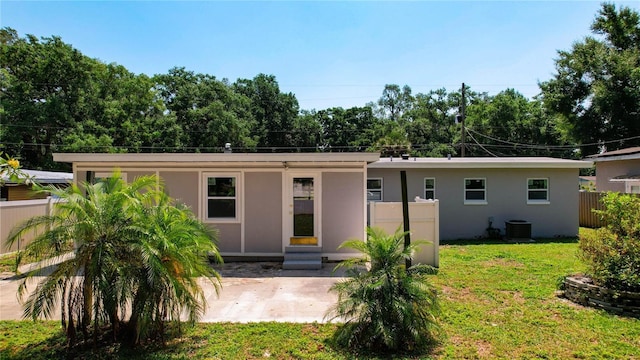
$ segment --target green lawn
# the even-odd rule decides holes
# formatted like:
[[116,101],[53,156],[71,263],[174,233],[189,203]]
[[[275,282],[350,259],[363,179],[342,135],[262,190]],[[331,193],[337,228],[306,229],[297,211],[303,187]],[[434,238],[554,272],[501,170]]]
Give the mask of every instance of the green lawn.
[[[602,311],[580,307],[555,296],[556,285],[563,275],[582,271],[583,267],[576,259],[577,244],[572,241],[561,240],[531,244],[501,244],[497,243],[454,245],[442,245],[440,251],[440,274],[433,278],[441,292],[440,297],[442,305],[440,343],[431,353],[408,358],[458,359],[462,358],[497,359],[539,358],[550,359],[640,359],[640,320],[615,316]],[[261,358],[288,359],[341,359],[356,358],[331,348],[328,339],[335,325],[262,323],[258,324],[199,324],[193,329],[184,329],[183,336],[169,341],[167,347],[142,348],[135,351],[116,348],[79,350],[71,354],[64,353],[64,336],[58,332],[58,322],[0,322],[0,359],[49,359],[54,358],[119,359],[254,359]]]

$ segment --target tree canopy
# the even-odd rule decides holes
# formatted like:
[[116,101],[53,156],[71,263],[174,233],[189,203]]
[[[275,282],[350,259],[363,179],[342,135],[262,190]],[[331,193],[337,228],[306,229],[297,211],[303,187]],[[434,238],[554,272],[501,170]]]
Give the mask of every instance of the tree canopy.
[[591,27],[595,36],[589,36],[577,42],[568,51],[560,50],[556,62],[556,73],[552,79],[541,84],[543,103],[555,117],[555,123],[566,140],[579,144],[584,155],[596,153],[603,147],[609,150],[640,145],[640,14],[627,7],[622,7],[618,10],[614,4],[603,4]]
[[378,151],[384,156],[406,153],[416,156],[457,156],[464,145],[467,156],[537,156],[578,157],[597,152],[604,146],[609,150],[640,144],[640,15],[629,8],[603,4],[591,27],[593,35],[575,43],[571,50],[559,50],[554,78],[540,84],[541,94],[531,100],[514,89],[506,89],[493,96],[465,87],[465,129],[455,121],[462,112],[462,90],[435,89],[424,93],[414,93],[408,85],[385,84],[377,101],[353,108],[301,109],[294,94],[281,91],[275,75],[259,74],[253,78],[231,81],[177,67],[153,76],[134,74],[119,64],[106,64],[85,55],[58,37],[19,36],[15,29],[0,29],[0,150],[16,156],[27,169],[60,169],[67,165],[53,163],[51,152],[221,152],[227,142],[238,152],[323,151]]

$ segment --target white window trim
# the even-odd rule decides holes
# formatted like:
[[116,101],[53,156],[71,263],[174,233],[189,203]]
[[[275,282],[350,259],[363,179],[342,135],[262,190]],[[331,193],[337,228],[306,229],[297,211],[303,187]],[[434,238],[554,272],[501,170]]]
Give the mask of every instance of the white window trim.
[[[475,177],[471,178],[464,178],[463,181],[463,193],[464,205],[488,205],[487,196],[487,180],[486,178],[478,177]],[[467,191],[466,186],[466,181],[469,180],[483,180],[484,182],[484,200],[467,200],[466,195]],[[480,191],[480,189],[473,189],[469,191]]]
[[[241,172],[203,172],[202,177],[202,181],[203,195],[201,200],[202,202],[202,220],[206,223],[241,223],[242,205],[242,189],[243,191]],[[212,177],[231,177],[235,178],[235,184],[236,188],[235,192],[236,206],[235,208],[236,212],[234,218],[209,218],[208,215],[208,179]]]
[[640,186],[640,181],[636,181],[635,180],[631,181],[625,181],[625,193],[632,193],[631,191],[631,187],[634,186]]
[[[427,191],[433,191],[433,199],[436,199],[436,179],[433,177],[425,177],[423,180],[423,191],[424,199],[428,199],[430,198],[426,196]],[[425,184],[426,180],[433,180],[433,188],[431,189],[427,189]]]
[[[549,195],[550,195],[549,186],[550,183],[549,178],[527,178],[525,185],[526,189],[526,196],[527,204],[530,205],[548,205],[550,204]],[[529,197],[529,191],[533,190],[536,191],[540,191],[543,189],[529,189],[528,184],[529,180],[546,180],[547,185],[546,192],[547,193],[546,200],[530,200]]]
[[[383,202],[384,200],[384,182],[383,178],[379,177],[374,177],[376,178],[367,178],[367,185],[366,194],[367,202]],[[380,182],[380,189],[372,189],[380,192],[380,200],[369,200],[368,197],[368,192],[369,194],[370,190],[368,187],[368,181],[371,180],[379,180]]]

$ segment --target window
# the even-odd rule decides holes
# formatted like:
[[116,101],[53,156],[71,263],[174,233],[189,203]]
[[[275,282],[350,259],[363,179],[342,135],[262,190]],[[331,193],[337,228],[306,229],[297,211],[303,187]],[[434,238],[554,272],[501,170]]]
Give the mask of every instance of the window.
[[545,204],[549,202],[548,185],[548,179],[544,178],[533,178],[531,179],[527,179],[527,203],[540,203]]
[[486,179],[482,178],[468,178],[464,180],[465,191],[464,198],[465,204],[486,204]]
[[383,182],[382,178],[368,178],[367,181],[367,201],[382,201],[383,197],[382,182]]
[[424,198],[427,199],[435,199],[435,178],[424,178]]
[[625,192],[627,193],[640,194],[640,181],[626,181],[625,184]]
[[206,191],[207,195],[206,214],[206,219],[235,220],[238,218],[237,193],[237,177],[235,176],[223,175],[225,176],[206,176]]

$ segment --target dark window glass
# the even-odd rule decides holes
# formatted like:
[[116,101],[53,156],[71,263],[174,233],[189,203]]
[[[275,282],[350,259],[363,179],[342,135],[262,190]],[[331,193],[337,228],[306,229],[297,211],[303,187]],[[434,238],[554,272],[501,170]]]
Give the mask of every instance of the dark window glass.
[[469,190],[472,189],[483,189],[484,191],[485,185],[485,181],[482,179],[469,179],[465,180],[465,189]]
[[382,195],[381,191],[377,190],[371,191],[373,190],[368,190],[367,193],[367,200],[370,201],[378,201],[382,200]]
[[529,179],[528,182],[528,189],[532,189],[530,190],[537,189],[547,189],[547,180],[545,179]]
[[528,199],[531,200],[547,200],[547,191],[545,190],[540,191],[538,190],[530,190],[528,193]]
[[235,218],[236,214],[236,199],[208,199],[208,218]]
[[235,177],[209,177],[208,180],[208,197],[235,197]]
[[382,188],[382,180],[380,179],[368,179],[367,182],[367,188],[370,189],[374,189],[372,190],[378,189],[378,190]]
[[485,193],[484,191],[480,191],[470,190],[471,191],[466,191],[466,200],[485,200]]

